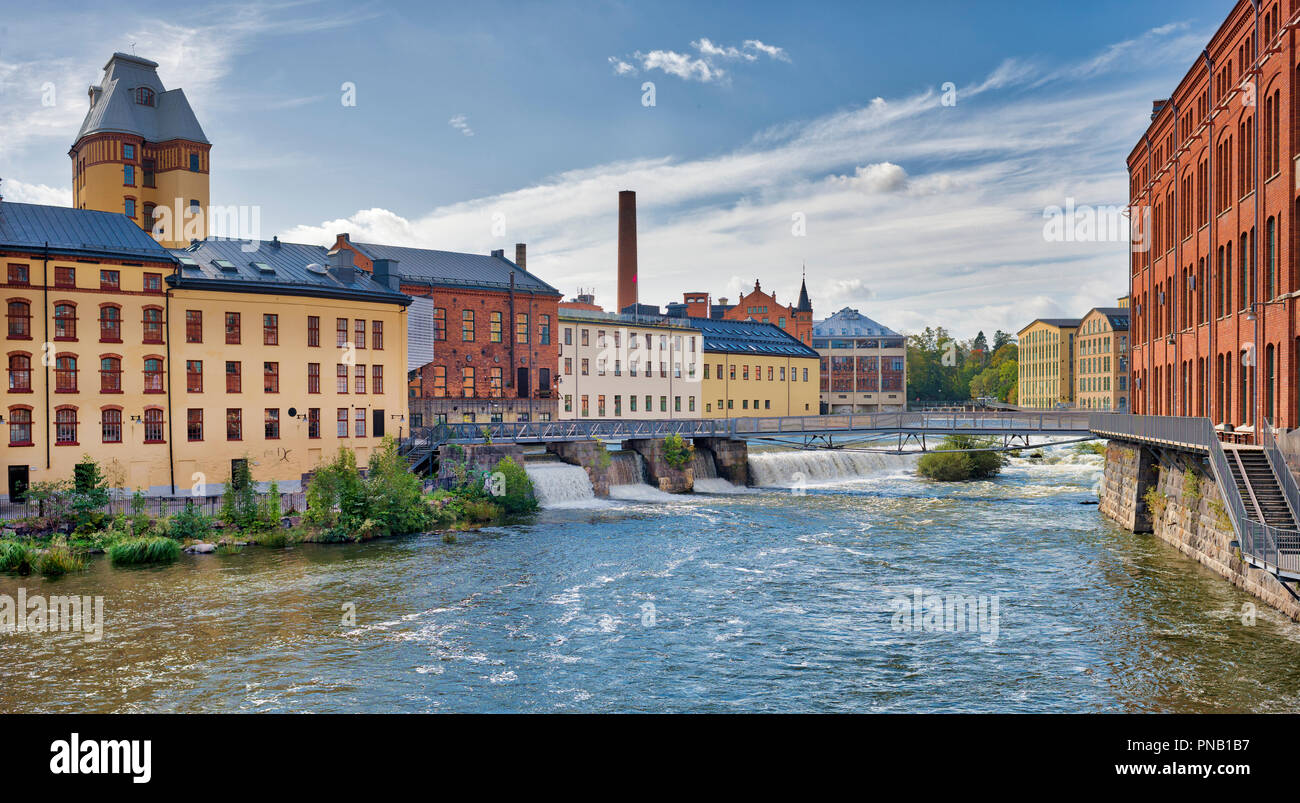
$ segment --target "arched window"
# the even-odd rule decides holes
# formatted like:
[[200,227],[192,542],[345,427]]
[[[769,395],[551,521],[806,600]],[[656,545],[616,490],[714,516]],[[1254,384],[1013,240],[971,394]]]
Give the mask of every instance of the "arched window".
[[1269,217],[1266,224],[1264,295],[1264,301],[1271,300],[1277,294],[1276,273],[1276,218]]
[[115,355],[106,355],[101,357],[100,377],[101,381],[101,392],[108,393],[122,393],[122,376],[121,359]]
[[77,393],[77,356],[69,354],[56,355],[55,366],[55,393]]
[[158,307],[146,307],[143,311],[143,343],[163,343],[162,308]]
[[76,340],[76,305],[65,302],[59,302],[54,305],[54,340]]
[[101,440],[105,443],[120,443],[122,439],[122,412],[120,408],[102,408],[101,415]]
[[100,342],[121,342],[121,307],[111,304],[105,304],[100,311]]
[[77,411],[76,407],[61,407],[56,409],[55,417],[56,431],[56,445],[76,445],[78,441],[77,428],[78,430]]
[[10,392],[31,392],[31,358],[29,354],[10,354],[8,363],[9,381],[8,386]]
[[161,358],[151,357],[144,360],[144,391],[147,393],[163,393],[163,362]]
[[25,407],[10,407],[9,412],[9,446],[32,446],[32,409]]
[[1276,361],[1275,348],[1273,344],[1269,344],[1266,350],[1264,415],[1268,424],[1273,423],[1275,418],[1274,405],[1275,393]]
[[10,300],[7,306],[7,323],[8,339],[31,339],[31,320],[30,305],[27,301],[19,300]]
[[144,418],[145,443],[160,443],[164,442],[163,412],[161,408],[150,408],[145,411]]

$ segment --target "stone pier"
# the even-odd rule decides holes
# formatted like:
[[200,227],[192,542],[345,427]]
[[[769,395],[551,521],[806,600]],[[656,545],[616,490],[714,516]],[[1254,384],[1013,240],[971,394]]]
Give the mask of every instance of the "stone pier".
[[694,472],[690,465],[680,469],[670,466],[664,456],[664,439],[637,439],[623,441],[623,448],[635,451],[641,455],[645,463],[645,469],[651,484],[668,493],[688,493],[693,491],[694,483]]
[[557,455],[561,462],[582,467],[587,472],[596,497],[609,497],[611,459],[603,443],[595,440],[586,441],[567,441],[546,443],[547,452]]
[[1295,620],[1300,622],[1300,603],[1288,588],[1274,575],[1245,563],[1235,545],[1237,537],[1212,473],[1202,455],[1176,449],[1146,447],[1140,444],[1117,440],[1108,442],[1099,511],[1133,532],[1148,532],[1242,589]]
[[724,438],[698,437],[693,439],[697,449],[708,449],[713,455],[718,477],[738,486],[748,486],[748,454],[747,443],[742,440],[732,440]]
[[517,444],[444,444],[437,449],[438,468],[437,483],[441,488],[458,481],[457,466],[463,466],[466,472],[491,471],[502,458],[509,457],[520,466],[524,465],[523,448]]

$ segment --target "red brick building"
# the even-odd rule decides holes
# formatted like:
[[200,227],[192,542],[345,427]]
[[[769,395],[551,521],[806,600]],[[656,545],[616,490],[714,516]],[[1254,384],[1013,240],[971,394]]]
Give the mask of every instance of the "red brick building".
[[516,246],[515,262],[506,259],[503,250],[483,255],[354,242],[345,234],[338,235],[332,250],[350,249],[355,265],[390,287],[415,298],[409,318],[411,427],[428,426],[440,417],[453,422],[549,420],[555,419],[558,354],[557,328],[559,291],[527,271],[524,245]]
[[1300,80],[1296,0],[1240,0],[1168,99],[1154,102],[1150,126],[1129,155],[1130,203],[1135,225],[1131,251],[1133,413],[1208,417],[1218,424],[1254,429],[1264,419],[1287,429],[1300,426],[1300,400],[1296,378],[1300,357],[1295,298],[1300,282],[1296,267],[1300,206],[1294,157],[1300,153],[1300,131],[1295,118]]
[[795,305],[787,305],[777,302],[775,293],[768,293],[762,290],[760,282],[756,279],[753,291],[749,293],[742,293],[737,304],[729,305],[724,298],[714,305],[706,292],[688,292],[683,294],[683,305],[686,316],[721,320],[744,321],[749,320],[777,325],[805,345],[811,347],[813,331],[813,312],[805,281],[801,285],[799,297]]

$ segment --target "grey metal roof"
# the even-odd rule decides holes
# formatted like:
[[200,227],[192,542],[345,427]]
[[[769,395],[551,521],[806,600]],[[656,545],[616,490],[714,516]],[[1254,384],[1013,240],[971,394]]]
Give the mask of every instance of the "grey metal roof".
[[136,259],[172,260],[172,255],[136,224],[121,213],[0,201],[0,248],[19,250],[38,251],[48,245],[52,252],[85,254]]
[[1088,314],[1096,312],[1107,317],[1112,329],[1122,331],[1127,331],[1130,327],[1131,314],[1129,309],[1118,307],[1094,307]]
[[[113,132],[136,134],[151,142],[161,142],[173,139],[183,139],[203,143],[209,143],[182,89],[165,90],[157,73],[157,62],[118,52],[105,64],[103,77],[99,85],[90,87],[91,104],[77,136],[77,140],[94,133]],[[155,106],[142,105],[136,102],[134,90],[142,86],[150,88],[155,94]]]
[[846,307],[821,321],[815,321],[813,325],[813,334],[817,337],[902,337],[899,333],[862,314],[857,310]]
[[509,288],[511,275],[515,277],[515,287],[518,291],[562,295],[558,290],[502,256],[484,255],[348,241],[369,259],[385,259],[396,260],[395,273],[404,279],[417,283],[424,282],[434,285],[502,290]]
[[734,321],[692,317],[684,320],[692,327],[702,332],[704,351],[749,354],[767,356],[820,357],[818,353],[774,324],[749,321]]
[[[355,268],[350,282],[341,282],[335,272],[328,271],[329,259],[326,249],[316,245],[260,240],[246,241],[210,238],[188,248],[170,251],[181,262],[179,276],[167,280],[176,287],[202,287],[232,291],[335,297],[409,304],[410,297],[387,288],[373,279],[366,271]],[[228,263],[230,269],[223,269],[218,260]],[[310,269],[308,265],[316,265],[320,269]]]
[[1023,332],[1035,323],[1043,323],[1056,327],[1071,328],[1078,327],[1082,319],[1072,318],[1037,318],[1018,331]]

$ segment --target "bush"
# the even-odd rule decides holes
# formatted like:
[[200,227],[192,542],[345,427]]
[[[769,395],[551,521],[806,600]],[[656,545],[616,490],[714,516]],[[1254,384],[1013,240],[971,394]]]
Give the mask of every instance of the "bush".
[[27,574],[31,571],[34,551],[25,544],[15,541],[0,541],[0,571],[11,572],[17,572],[21,574]]
[[385,436],[370,458],[367,475],[364,482],[365,509],[361,524],[363,530],[373,535],[403,534],[422,531],[430,524],[429,508],[422,498],[421,479],[410,471],[406,461],[399,452],[396,441],[390,436]]
[[73,487],[71,482],[65,481],[44,481],[31,483],[27,491],[28,500],[37,504],[38,511],[45,520],[45,526],[53,530],[71,522],[73,517],[72,508]]
[[182,542],[188,540],[203,541],[210,535],[212,519],[201,511],[192,499],[187,499],[183,511],[172,516],[168,524],[168,536]]
[[306,494],[307,506],[306,519],[311,524],[327,528],[338,526],[347,531],[354,528],[366,519],[366,497],[365,488],[357,470],[355,456],[351,450],[341,446],[334,460],[319,467],[310,480]]
[[290,539],[288,533],[283,529],[277,528],[256,533],[252,536],[252,540],[260,546],[275,548],[284,548],[290,544]]
[[97,530],[104,516],[102,509],[108,505],[110,497],[107,483],[97,463],[87,455],[83,457],[82,462],[74,466],[74,482],[69,502],[76,526],[93,525]]
[[229,526],[244,529],[253,527],[258,523],[260,508],[248,458],[233,462],[231,475],[223,492],[222,507],[218,517]]
[[[944,438],[937,451],[924,454],[918,462],[917,469],[920,476],[939,481],[960,481],[972,479],[989,479],[998,475],[1008,459],[1004,453],[987,450],[998,445],[994,441],[963,435],[955,435]],[[983,448],[987,451],[964,451]]]
[[504,476],[504,487],[501,494],[494,494],[496,503],[500,505],[507,514],[517,515],[535,512],[539,506],[534,494],[533,484],[525,469],[509,457],[503,457],[495,466],[494,473]]
[[31,568],[46,577],[56,577],[70,572],[81,571],[85,569],[87,562],[83,556],[73,553],[67,544],[65,539],[55,538],[47,549],[36,553],[31,560]]
[[672,434],[665,438],[663,444],[663,455],[666,463],[671,467],[680,470],[691,464],[693,458],[694,448],[692,444],[686,443],[680,434]]
[[168,537],[143,537],[123,540],[109,546],[107,551],[112,563],[116,565],[134,565],[170,562],[175,560],[179,557],[181,550],[179,542]]

